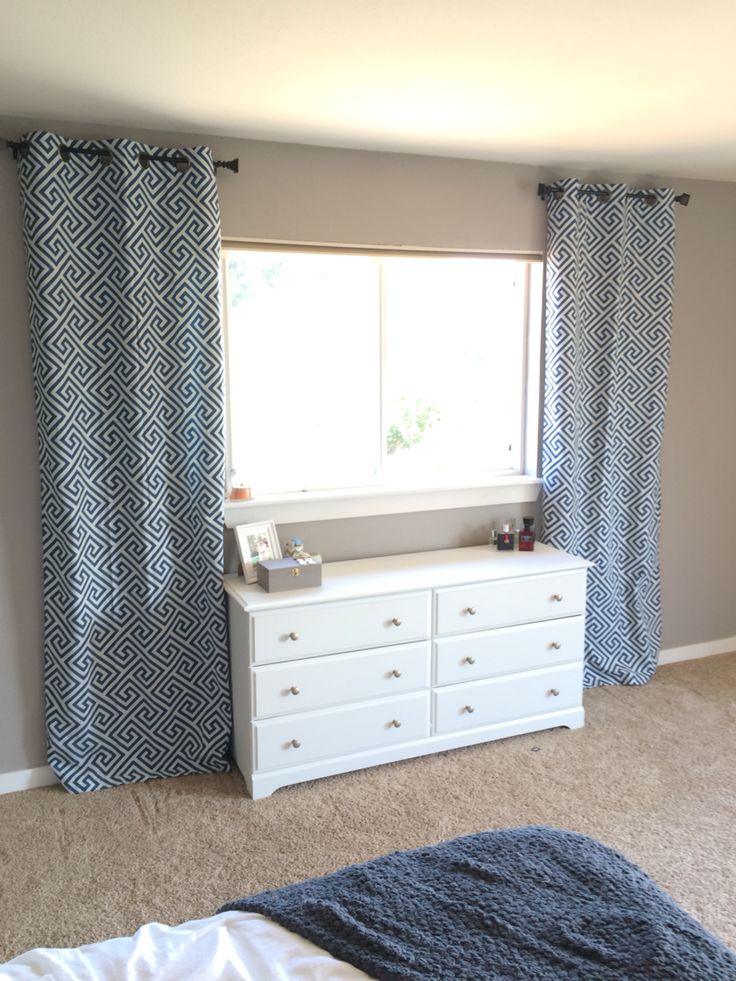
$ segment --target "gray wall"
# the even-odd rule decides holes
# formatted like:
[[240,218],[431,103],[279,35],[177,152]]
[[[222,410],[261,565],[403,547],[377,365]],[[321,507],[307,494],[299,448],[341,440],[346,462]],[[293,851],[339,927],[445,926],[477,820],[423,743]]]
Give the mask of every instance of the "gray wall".
[[733,500],[736,477],[736,183],[685,182],[694,196],[688,208],[678,210],[672,358],[663,451],[661,556],[663,599],[663,647],[667,648],[736,636],[736,607],[733,592],[736,575],[736,532],[733,519]]
[[[0,118],[0,133],[13,137],[28,129],[49,127],[66,136],[125,135],[171,146],[208,142],[218,158],[240,157],[241,174],[221,173],[219,180],[224,236],[232,238],[541,252],[544,244],[544,208],[535,196],[536,182],[559,175],[528,166],[157,133]],[[736,342],[736,184],[678,180],[672,185],[693,195],[690,208],[678,210],[678,248],[672,369],[664,454],[662,553],[665,648],[736,635],[736,607],[729,594],[736,561],[736,533],[730,520],[730,489],[736,476],[731,378]],[[38,475],[17,185],[11,154],[0,154],[0,292],[3,323],[0,390],[0,773],[45,764],[43,729]],[[503,517],[508,509],[503,506],[299,525],[299,534],[329,559],[485,542],[489,521]],[[639,174],[629,178],[632,184],[650,185],[654,178]],[[282,538],[298,530],[294,525],[280,527]]]
[[0,160],[0,315],[2,328],[0,336],[0,773],[46,763],[43,723],[41,584],[38,457],[32,387],[18,190],[14,164],[10,153],[1,153]]

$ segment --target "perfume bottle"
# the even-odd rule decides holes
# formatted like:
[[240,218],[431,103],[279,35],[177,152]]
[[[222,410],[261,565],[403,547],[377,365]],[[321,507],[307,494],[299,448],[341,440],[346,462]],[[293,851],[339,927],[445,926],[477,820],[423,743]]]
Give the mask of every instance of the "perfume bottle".
[[514,550],[514,525],[513,521],[503,521],[501,532],[498,531],[496,545],[498,550]]
[[524,517],[523,520],[524,527],[518,532],[518,547],[520,551],[530,551],[534,549],[535,536],[535,532],[533,528],[534,521],[534,517]]

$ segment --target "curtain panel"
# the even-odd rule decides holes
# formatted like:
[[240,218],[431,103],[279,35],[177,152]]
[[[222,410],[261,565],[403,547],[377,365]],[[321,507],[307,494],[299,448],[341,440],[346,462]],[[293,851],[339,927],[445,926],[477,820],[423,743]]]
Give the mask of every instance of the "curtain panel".
[[60,155],[60,145],[84,148],[92,144],[38,131],[27,136],[28,150],[18,161],[24,228],[41,479],[46,717],[49,763],[67,790],[83,791],[157,777],[227,769],[231,718],[225,605],[221,581],[223,558],[223,361],[219,306],[219,211],[213,159],[206,148],[176,150],[190,164],[185,172],[162,160],[141,168],[139,154],[171,156],[172,152],[122,139],[95,141],[93,146],[111,152],[109,167],[92,155]]
[[545,398],[543,426],[543,537],[546,542],[591,560],[587,608],[585,685],[642,684],[653,675],[660,649],[661,619],[659,554],[660,464],[670,350],[675,236],[674,191],[665,188],[646,193],[651,200],[621,184],[587,184],[571,179],[556,182],[547,199]]

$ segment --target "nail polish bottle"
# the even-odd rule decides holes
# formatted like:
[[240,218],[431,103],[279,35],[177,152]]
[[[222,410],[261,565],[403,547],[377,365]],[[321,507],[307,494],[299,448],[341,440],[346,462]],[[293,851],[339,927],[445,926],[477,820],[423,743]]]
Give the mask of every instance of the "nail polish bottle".
[[514,539],[515,537],[513,529],[514,527],[513,522],[507,521],[502,524],[502,530],[497,535],[497,550],[508,550],[513,551],[514,547]]
[[519,543],[518,547],[520,551],[530,551],[534,549],[535,533],[533,527],[534,521],[534,517],[523,517],[524,528],[520,530],[518,535]]

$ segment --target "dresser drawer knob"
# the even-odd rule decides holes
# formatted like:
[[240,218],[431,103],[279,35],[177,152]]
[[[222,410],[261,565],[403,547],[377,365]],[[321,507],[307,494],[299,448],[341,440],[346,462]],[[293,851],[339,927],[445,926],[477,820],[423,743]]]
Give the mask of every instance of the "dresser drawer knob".
[[556,697],[559,696],[560,692],[557,688],[552,688],[546,693],[550,696]]
[[297,749],[301,747],[301,741],[297,739],[292,739],[290,744],[293,748]]
[[555,650],[560,650],[562,645],[558,642],[555,641],[550,644],[550,647]]
[[557,602],[562,602],[563,600],[563,595],[561,594],[554,594],[551,596],[551,600]]
[[474,713],[475,709],[476,708],[472,705],[468,705],[464,706],[464,711],[470,714]]
[[391,726],[395,728],[400,728],[402,724],[400,720],[396,719],[395,719],[391,721]]
[[475,664],[476,660],[477,659],[473,656],[467,656],[464,658],[464,662],[470,665],[471,665]]
[[296,641],[300,638],[298,632],[290,632],[288,636],[292,641]]
[[466,608],[467,615],[468,614],[472,616],[477,614],[477,608],[476,608],[472,606]]
[[399,678],[403,675],[402,674],[401,670],[397,669],[393,669],[391,673],[392,677]]
[[289,692],[295,696],[300,694],[300,688],[297,686],[291,686],[289,690]]
[[402,619],[398,617],[394,617],[391,622],[393,625],[397,626],[397,627],[402,625]]

